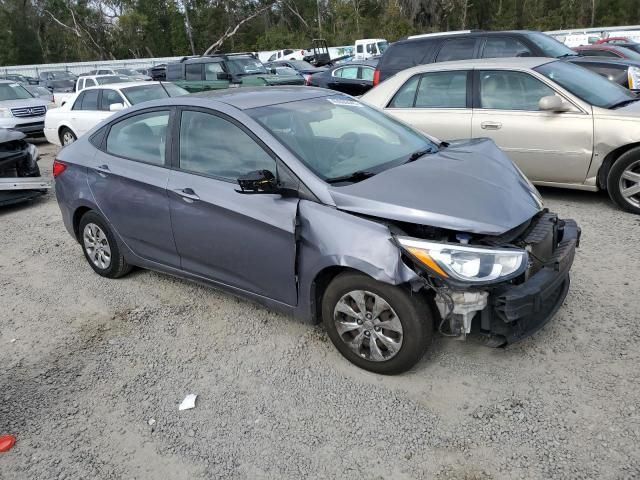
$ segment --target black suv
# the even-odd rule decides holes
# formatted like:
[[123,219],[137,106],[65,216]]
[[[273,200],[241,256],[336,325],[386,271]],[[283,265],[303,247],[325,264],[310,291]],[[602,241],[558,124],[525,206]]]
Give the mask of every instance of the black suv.
[[515,57],[549,57],[558,58],[578,56],[577,53],[556,40],[540,32],[532,31],[470,31],[446,34],[429,34],[412,36],[393,43],[384,53],[379,63],[374,78],[375,85],[401,71],[417,65],[448,61],[482,58]]

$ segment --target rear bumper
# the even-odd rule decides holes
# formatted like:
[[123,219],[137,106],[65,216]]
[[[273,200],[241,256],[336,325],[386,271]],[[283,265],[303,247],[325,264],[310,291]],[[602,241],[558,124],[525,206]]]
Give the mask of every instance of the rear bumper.
[[480,329],[482,333],[504,339],[504,343],[511,343],[524,339],[539,330],[553,317],[564,301],[568,293],[570,282],[569,272],[573,263],[576,248],[579,244],[581,230],[573,220],[565,220],[562,238],[549,263],[522,284],[499,286],[490,293],[487,307],[481,313]]

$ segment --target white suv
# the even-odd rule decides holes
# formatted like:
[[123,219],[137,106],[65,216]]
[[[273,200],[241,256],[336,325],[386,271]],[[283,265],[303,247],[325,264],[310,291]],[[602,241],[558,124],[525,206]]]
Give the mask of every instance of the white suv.
[[31,136],[41,136],[43,133],[45,116],[50,102],[39,98],[35,98],[22,86],[16,82],[0,80],[0,128],[17,130]]

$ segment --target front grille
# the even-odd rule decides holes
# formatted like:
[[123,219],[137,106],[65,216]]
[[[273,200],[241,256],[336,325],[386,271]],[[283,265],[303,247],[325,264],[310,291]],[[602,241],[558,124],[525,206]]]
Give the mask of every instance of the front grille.
[[45,115],[46,111],[46,106],[37,106],[35,107],[29,107],[15,108],[11,109],[11,112],[14,117],[24,118],[27,117],[36,117]]

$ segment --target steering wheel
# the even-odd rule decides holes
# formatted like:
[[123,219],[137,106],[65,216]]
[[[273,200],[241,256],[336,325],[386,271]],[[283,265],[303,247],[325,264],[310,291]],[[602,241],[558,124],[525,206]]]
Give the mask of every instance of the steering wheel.
[[355,153],[356,146],[359,142],[359,136],[351,131],[342,135],[338,140],[329,154],[328,157],[332,165],[351,159]]

